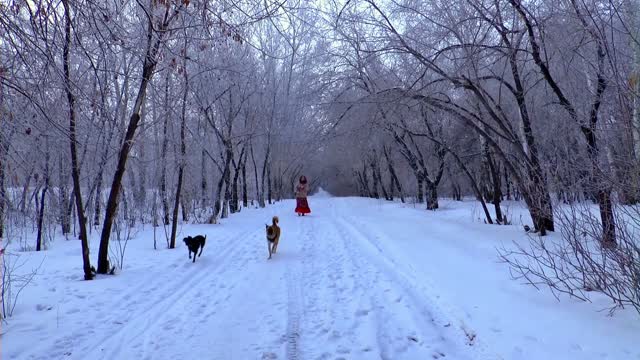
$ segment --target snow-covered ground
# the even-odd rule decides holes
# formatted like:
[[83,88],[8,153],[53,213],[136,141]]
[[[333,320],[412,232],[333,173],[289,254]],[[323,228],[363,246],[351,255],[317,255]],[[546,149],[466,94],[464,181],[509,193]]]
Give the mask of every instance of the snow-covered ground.
[[[192,264],[181,240],[176,250],[154,250],[152,228],[140,229],[127,248],[124,270],[116,276],[101,276],[94,281],[82,281],[80,246],[79,241],[56,240],[46,252],[20,253],[30,266],[42,265],[32,285],[23,292],[13,317],[3,327],[0,342],[2,359],[378,359],[640,359],[640,317],[630,309],[617,312],[612,317],[602,310],[610,305],[596,296],[591,304],[565,299],[559,303],[549,294],[510,280],[506,266],[498,262],[496,247],[527,239],[519,226],[500,227],[481,224],[476,202],[441,202],[442,208],[433,212],[403,204],[357,198],[332,198],[325,193],[311,198],[312,216],[298,217],[293,212],[293,201],[285,201],[263,209],[246,209],[217,225],[183,225],[179,235],[207,234],[207,242],[202,257]],[[282,232],[278,253],[268,262],[264,225],[274,215],[279,215]],[[508,210],[517,224],[523,211],[517,203]],[[98,242],[94,239],[91,244],[95,260]]]

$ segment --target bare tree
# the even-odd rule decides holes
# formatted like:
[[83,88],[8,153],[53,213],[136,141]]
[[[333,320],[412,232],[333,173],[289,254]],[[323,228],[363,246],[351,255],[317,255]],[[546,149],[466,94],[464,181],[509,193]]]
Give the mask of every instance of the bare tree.
[[72,173],[75,203],[80,230],[80,237],[82,248],[84,280],[91,280],[94,275],[90,264],[89,253],[88,238],[80,180],[80,170],[78,160],[76,130],[75,97],[73,96],[70,74],[70,65],[69,52],[71,44],[71,12],[68,0],[63,0],[64,11],[65,15],[65,37],[64,52],[63,56],[64,60],[64,74],[69,111],[69,136],[72,165]]
[[111,229],[117,209],[121,186],[127,160],[140,119],[140,113],[147,90],[157,64],[161,45],[165,42],[170,32],[170,28],[176,20],[182,9],[189,5],[187,0],[176,4],[170,3],[166,5],[152,1],[149,7],[142,9],[147,19],[147,32],[142,74],[137,93],[127,128],[118,157],[118,161],[111,186],[106,208],[105,218],[102,231],[99,251],[97,272],[103,274],[110,271],[108,256],[108,247]]

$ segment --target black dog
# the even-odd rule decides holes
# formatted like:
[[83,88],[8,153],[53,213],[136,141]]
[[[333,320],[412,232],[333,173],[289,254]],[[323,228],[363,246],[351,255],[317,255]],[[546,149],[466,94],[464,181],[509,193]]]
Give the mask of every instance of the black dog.
[[200,249],[200,253],[197,257],[201,256],[205,243],[206,239],[206,235],[204,236],[198,235],[194,237],[188,236],[183,239],[184,243],[187,245],[189,252],[189,259],[191,259],[191,254],[193,251],[194,255],[193,258],[193,262],[195,262],[198,249]]

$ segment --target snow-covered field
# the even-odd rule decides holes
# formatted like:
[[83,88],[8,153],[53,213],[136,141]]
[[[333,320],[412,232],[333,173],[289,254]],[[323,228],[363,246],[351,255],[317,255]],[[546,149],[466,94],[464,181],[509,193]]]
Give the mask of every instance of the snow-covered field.
[[[26,269],[42,264],[36,279],[22,294],[13,317],[2,326],[1,359],[380,359],[640,359],[640,317],[630,308],[609,316],[602,310],[610,305],[596,295],[590,304],[568,299],[558,302],[549,294],[510,280],[506,265],[498,263],[496,247],[527,239],[520,226],[499,227],[481,224],[476,203],[443,201],[441,210],[431,212],[409,205],[357,198],[333,198],[326,195],[309,198],[313,213],[308,217],[296,217],[291,200],[261,209],[246,209],[217,225],[183,225],[179,236],[207,234],[207,242],[202,256],[193,265],[181,240],[175,250],[164,249],[164,240],[159,241],[160,250],[154,250],[152,228],[140,229],[128,245],[124,270],[116,276],[102,276],[94,281],[82,281],[80,242],[56,240],[46,252],[21,253],[21,259],[29,261]],[[281,218],[282,235],[278,254],[268,262],[264,226],[275,214]],[[509,211],[516,224],[523,209],[512,203]],[[92,239],[92,261],[96,259],[98,241]]]

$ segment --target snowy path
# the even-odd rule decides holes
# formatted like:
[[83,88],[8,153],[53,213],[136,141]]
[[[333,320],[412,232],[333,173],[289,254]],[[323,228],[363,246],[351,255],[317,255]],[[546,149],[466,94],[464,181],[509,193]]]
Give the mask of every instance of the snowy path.
[[[593,294],[593,303],[580,303],[566,298],[559,303],[548,293],[510,281],[507,267],[497,262],[496,248],[517,239],[527,241],[519,226],[487,226],[478,220],[474,202],[443,202],[438,212],[428,212],[412,205],[358,198],[312,197],[312,216],[296,217],[291,200],[259,209],[246,209],[217,225],[182,225],[179,236],[207,234],[207,242],[202,257],[192,264],[182,241],[175,250],[167,250],[159,233],[157,250],[153,250],[153,228],[140,228],[128,245],[124,271],[115,276],[102,276],[90,282],[81,281],[79,242],[57,239],[49,251],[22,253],[29,265],[44,264],[33,284],[24,291],[14,317],[3,325],[0,341],[0,358],[14,360],[155,359],[279,359],[283,360],[392,359],[520,360],[561,359],[640,359],[640,326],[632,309],[627,309],[610,318],[600,310],[609,305],[606,299]],[[280,216],[282,233],[278,253],[268,261],[264,225],[274,215]],[[91,244],[94,255],[98,252],[95,237]]]
[[[389,359],[437,359],[443,357],[458,359],[496,358],[481,355],[482,348],[437,305],[437,294],[430,293],[403,273],[403,269],[376,246],[367,230],[355,226],[358,210],[346,200],[326,198],[313,200],[313,215],[303,218],[291,213],[291,202],[285,202],[251,214],[251,223],[245,217],[243,226],[199,226],[199,230],[208,235],[203,255],[193,265],[187,258],[183,243],[180,249],[150,255],[145,266],[134,267],[114,278],[99,279],[88,286],[80,281],[65,291],[70,295],[81,299],[83,306],[64,312],[63,325],[47,331],[50,339],[16,351],[16,357],[28,359]],[[283,233],[277,255],[268,262],[263,225],[272,213],[280,216]],[[377,232],[377,237],[393,235]]]

